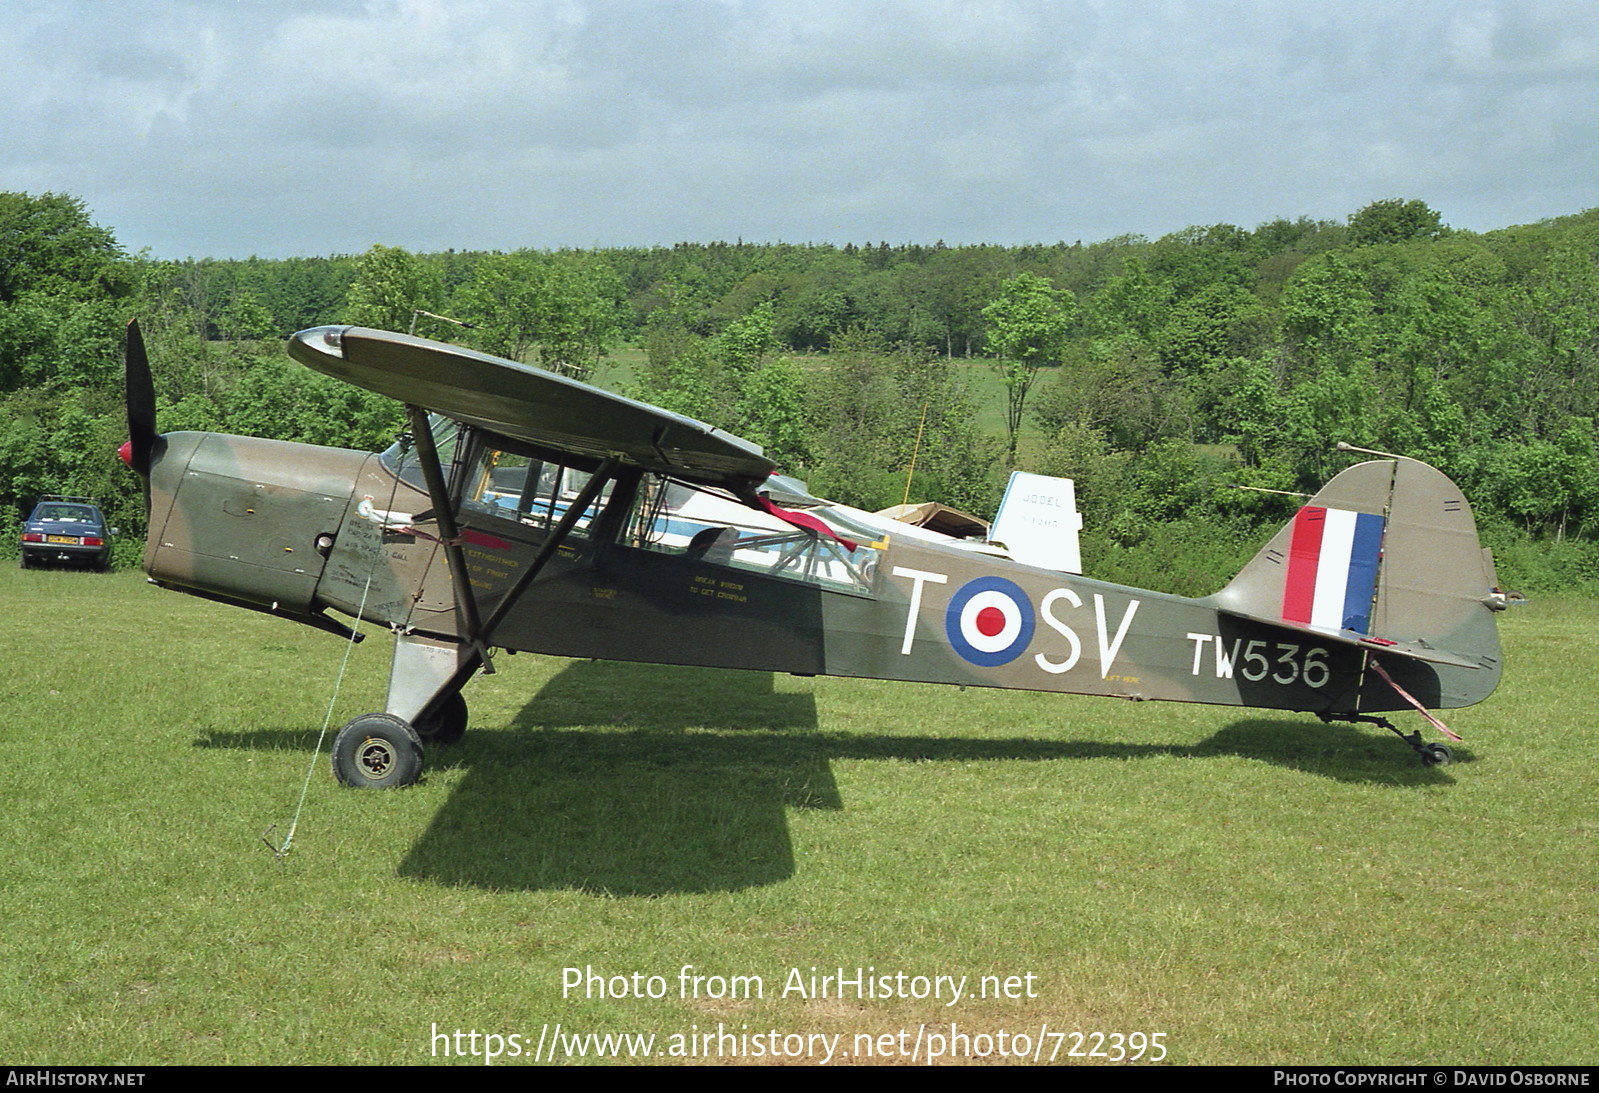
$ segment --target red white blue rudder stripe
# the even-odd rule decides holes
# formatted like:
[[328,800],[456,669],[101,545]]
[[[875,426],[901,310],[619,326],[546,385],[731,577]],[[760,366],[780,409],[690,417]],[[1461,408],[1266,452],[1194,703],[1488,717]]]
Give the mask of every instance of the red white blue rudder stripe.
[[1306,505],[1294,517],[1282,611],[1283,620],[1326,629],[1339,629],[1368,635],[1380,564],[1385,520],[1379,515]]

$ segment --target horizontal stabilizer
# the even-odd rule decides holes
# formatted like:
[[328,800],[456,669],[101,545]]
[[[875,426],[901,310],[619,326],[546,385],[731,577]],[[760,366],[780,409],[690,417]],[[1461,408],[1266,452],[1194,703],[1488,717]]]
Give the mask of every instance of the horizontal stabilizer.
[[1472,656],[1435,648],[1424,640],[1398,640],[1362,634],[1351,630],[1327,628],[1275,618],[1268,618],[1237,611],[1221,609],[1223,615],[1260,623],[1322,639],[1332,643],[1364,648],[1370,651],[1435,663],[1474,669],[1493,667],[1493,659],[1482,656]]

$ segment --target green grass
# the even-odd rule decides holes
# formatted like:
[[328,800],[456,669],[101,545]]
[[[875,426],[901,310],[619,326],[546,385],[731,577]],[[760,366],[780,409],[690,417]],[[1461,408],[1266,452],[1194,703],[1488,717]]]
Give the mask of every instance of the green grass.
[[588,381],[605,390],[625,394],[637,381],[639,373],[646,363],[646,354],[642,349],[630,346],[616,347],[600,360]]
[[[474,728],[459,747],[433,752],[422,784],[389,794],[340,790],[319,757],[291,852],[278,862],[260,837],[284,838],[344,651],[336,638],[147,587],[138,576],[5,571],[0,700],[1,856],[0,1058],[10,1064],[429,1062],[432,1027],[536,1036],[546,1022],[577,1032],[683,1032],[716,1028],[854,1035],[905,1030],[1163,1032],[1172,1063],[1593,1063],[1599,890],[1593,865],[1599,773],[1585,714],[1586,682],[1599,675],[1599,602],[1540,602],[1506,615],[1507,683],[1486,705],[1445,717],[1468,738],[1454,767],[1425,770],[1392,735],[1246,711],[505,656],[469,689]],[[1034,975],[1037,997],[1012,1000],[804,1000],[777,996],[790,968],[932,975]],[[661,974],[671,988],[664,1000],[563,998],[562,969],[589,966],[605,975]],[[381,706],[388,647],[380,635],[355,650],[334,721]],[[701,975],[761,975],[764,1000],[681,999],[676,974],[688,963]]]

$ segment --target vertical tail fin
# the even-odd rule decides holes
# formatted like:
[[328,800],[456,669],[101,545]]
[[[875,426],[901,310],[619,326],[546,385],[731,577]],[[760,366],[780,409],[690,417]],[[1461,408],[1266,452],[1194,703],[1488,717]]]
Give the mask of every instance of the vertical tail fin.
[[1504,603],[1489,553],[1480,546],[1472,510],[1457,485],[1435,468],[1412,459],[1363,462],[1340,473],[1318,492],[1211,602],[1228,613],[1325,634],[1342,640],[1368,642],[1415,656],[1434,649],[1453,663],[1498,663],[1499,650],[1493,612]]

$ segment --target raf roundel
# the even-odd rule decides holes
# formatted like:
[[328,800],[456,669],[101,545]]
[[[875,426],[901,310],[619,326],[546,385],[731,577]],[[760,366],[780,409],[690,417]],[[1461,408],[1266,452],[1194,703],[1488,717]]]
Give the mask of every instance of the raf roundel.
[[1034,611],[1022,590],[1011,581],[986,575],[966,583],[951,598],[946,614],[946,632],[951,645],[966,660],[982,667],[994,667],[1008,663],[1022,653],[1031,641],[1035,626]]

